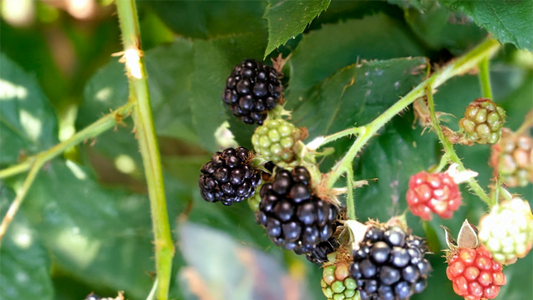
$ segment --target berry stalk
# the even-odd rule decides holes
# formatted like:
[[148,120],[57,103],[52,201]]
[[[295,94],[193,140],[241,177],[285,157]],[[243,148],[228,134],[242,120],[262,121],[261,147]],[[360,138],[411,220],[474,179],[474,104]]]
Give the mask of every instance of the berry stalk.
[[134,102],[134,120],[147,181],[155,241],[156,270],[158,281],[156,296],[160,300],[167,300],[172,268],[172,258],[174,254],[174,249],[168,217],[158,143],[153,120],[147,78],[140,43],[140,32],[135,0],[121,0],[116,3],[124,47],[124,55],[122,59],[125,63],[130,87],[130,101]]
[[364,146],[377,132],[382,127],[394,117],[417,99],[424,96],[428,87],[435,88],[441,85],[452,77],[462,74],[479,64],[482,60],[491,56],[499,49],[500,45],[498,41],[494,39],[488,39],[477,47],[465,55],[451,62],[443,68],[432,75],[412,90],[406,95],[373,121],[365,126],[359,127],[359,136],[343,158],[338,162],[330,172],[327,187],[332,188],[339,177],[343,175],[347,170],[347,166],[352,164],[355,157]]
[[[430,84],[427,88],[427,97],[431,120],[433,129],[436,133],[444,148],[445,154],[450,162],[456,163],[458,166],[457,168],[459,172],[463,172],[467,170],[466,169],[463,164],[461,160],[457,155],[454,149],[452,144],[444,134],[441,128],[437,117],[436,117],[433,98],[433,88]],[[491,207],[495,204],[485,192],[481,186],[477,182],[472,176],[468,181],[470,188],[478,195],[481,200],[485,202]]]
[[489,57],[487,57],[483,59],[479,65],[479,78],[483,96],[485,98],[493,99],[492,97],[492,93],[490,81],[489,62]]

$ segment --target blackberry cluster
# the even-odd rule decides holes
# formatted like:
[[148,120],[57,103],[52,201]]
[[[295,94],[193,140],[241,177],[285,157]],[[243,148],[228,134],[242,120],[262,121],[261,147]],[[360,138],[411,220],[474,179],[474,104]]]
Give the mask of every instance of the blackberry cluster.
[[339,212],[335,206],[326,202],[312,194],[310,186],[310,175],[305,167],[296,167],[292,172],[282,169],[278,169],[273,182],[264,184],[260,191],[261,201],[259,209],[256,213],[256,219],[258,223],[266,228],[268,237],[277,245],[289,250],[294,250],[298,255],[310,252],[321,242],[327,241],[333,233],[334,225]]
[[199,181],[199,185],[202,197],[209,202],[215,202],[220,201],[225,205],[232,205],[233,203],[240,202],[254,195],[256,188],[260,185],[261,181],[262,172],[250,165],[251,156],[248,150],[242,146],[237,148],[228,148],[221,152],[219,151],[214,154],[211,160],[202,166]]
[[266,112],[275,108],[282,91],[282,86],[277,71],[273,68],[251,59],[245,59],[241,64],[236,66],[231,74],[226,81],[226,86],[223,96],[223,102],[230,106],[232,114],[242,119],[244,123],[251,124],[255,123],[262,125],[267,116]]
[[429,262],[424,258],[425,248],[422,239],[405,233],[401,228],[397,227],[384,228],[375,226],[368,230],[358,250],[354,251],[353,256],[354,262],[350,268],[351,276],[356,280],[361,300],[392,300],[407,299],[415,293],[423,292],[427,284],[426,280],[431,268]]

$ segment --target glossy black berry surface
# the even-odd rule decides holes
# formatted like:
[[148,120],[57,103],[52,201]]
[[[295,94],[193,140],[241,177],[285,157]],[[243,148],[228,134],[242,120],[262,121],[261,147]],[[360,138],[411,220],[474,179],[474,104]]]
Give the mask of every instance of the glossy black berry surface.
[[353,254],[354,261],[350,269],[351,276],[356,280],[360,294],[362,300],[394,300],[407,299],[415,293],[420,293],[425,289],[427,277],[431,269],[429,262],[424,258],[425,248],[422,239],[408,234],[402,229],[398,227],[383,228],[375,226],[369,229],[359,247]]
[[293,250],[298,254],[306,254],[316,250],[317,245],[322,242],[327,242],[333,233],[334,225],[339,212],[335,206],[324,201],[312,194],[310,186],[310,173],[303,167],[297,167],[291,172],[282,169],[277,171],[273,182],[264,184],[261,190],[261,203],[256,215],[257,222],[266,228],[268,237],[277,245],[289,250]]
[[273,68],[251,59],[246,59],[241,64],[236,66],[226,81],[226,85],[222,99],[225,104],[229,105],[232,113],[236,116],[241,118],[244,123],[251,124],[255,123],[262,125],[267,115],[267,111],[271,110],[276,107],[282,92],[282,85],[278,78],[279,76],[278,72]]
[[199,179],[199,185],[201,194],[204,199],[209,202],[221,202],[225,205],[232,205],[233,203],[240,202],[254,194],[256,187],[260,185],[262,175],[261,171],[250,165],[250,153],[246,148],[242,147],[236,148],[228,148],[221,152],[216,152],[210,161],[203,165]]

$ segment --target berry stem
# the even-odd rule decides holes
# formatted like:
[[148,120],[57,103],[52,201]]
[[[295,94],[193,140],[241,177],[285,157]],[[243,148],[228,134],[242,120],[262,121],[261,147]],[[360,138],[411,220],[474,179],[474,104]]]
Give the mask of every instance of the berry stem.
[[354,184],[354,174],[352,165],[350,164],[347,168],[346,174],[347,182],[347,195],[346,202],[348,217],[351,220],[356,220],[355,207],[353,194]]
[[444,153],[441,157],[439,164],[432,167],[428,170],[430,174],[431,173],[438,173],[442,171],[447,164],[448,164],[449,160],[447,153]]
[[[462,74],[479,64],[480,61],[491,56],[499,49],[500,45],[498,41],[494,39],[488,39],[465,55],[454,60],[422,82],[405,96],[385,111],[385,112],[370,123],[362,127],[358,127],[359,135],[351,147],[345,155],[333,168],[330,172],[327,187],[332,188],[340,176],[342,176],[347,170],[347,166],[352,164],[355,157],[364,146],[377,132],[382,127],[395,116],[403,110],[417,99],[424,96],[428,86],[435,88],[441,85],[452,77]],[[472,178],[471,182],[475,182]]]
[[[441,128],[437,117],[436,117],[434,105],[433,94],[433,88],[431,84],[427,86],[427,94],[426,94],[428,103],[433,130],[435,131],[444,148],[445,152],[444,156],[448,158],[450,162],[456,163],[458,166],[457,168],[459,172],[467,171],[463,164],[461,160],[457,155],[454,149],[452,144],[444,134]],[[468,181],[470,188],[477,194],[479,198],[485,202],[491,207],[495,204],[485,192],[475,179],[471,177]]]
[[44,163],[54,158],[68,149],[88,139],[93,138],[114,127],[121,122],[121,120],[130,114],[133,107],[133,103],[127,103],[127,104],[106,115],[100,119],[72,136],[68,139],[47,150],[27,158],[22,162],[18,164],[0,171],[0,179],[10,177],[27,171],[31,168],[34,161],[38,159]]
[[134,103],[134,111],[133,115],[147,182],[155,240],[155,258],[158,283],[156,295],[158,300],[167,300],[172,268],[172,258],[174,254],[174,249],[168,217],[165,195],[163,174],[162,173],[158,143],[154,126],[146,73],[140,42],[140,32],[135,0],[122,0],[116,2],[117,10],[124,47],[124,59],[128,77],[130,90],[130,101]]
[[480,62],[479,67],[479,76],[480,84],[482,89],[483,97],[487,98],[492,99],[492,94],[490,80],[489,58],[490,57],[486,57]]

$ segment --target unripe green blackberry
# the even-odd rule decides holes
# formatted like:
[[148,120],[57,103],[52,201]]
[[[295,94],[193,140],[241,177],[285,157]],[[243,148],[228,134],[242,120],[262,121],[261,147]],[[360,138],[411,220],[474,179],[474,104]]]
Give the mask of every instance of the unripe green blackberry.
[[252,141],[256,153],[266,160],[270,160],[277,164],[280,162],[291,162],[294,158],[293,146],[301,137],[301,131],[291,123],[282,119],[265,120],[264,124],[256,129],[252,137]]
[[508,187],[521,187],[526,186],[529,182],[533,182],[533,138],[525,135],[517,135],[507,128],[503,128],[500,141],[492,147],[490,164],[495,170],[495,174],[499,174],[503,182],[505,182]]
[[468,140],[481,144],[494,144],[500,139],[500,131],[505,121],[505,112],[502,108],[497,106],[493,101],[487,98],[478,98],[467,106],[465,112],[464,117],[459,122],[459,126],[465,131]]
[[328,300],[337,300],[341,299],[346,300],[356,300],[357,287],[356,282],[350,275],[348,263],[339,262],[339,263],[325,267],[323,271],[323,276],[321,280],[321,284],[322,290],[324,294]]
[[480,240],[488,249],[492,254],[494,259],[505,264],[510,264],[515,262],[519,258],[525,257],[533,245],[533,217],[528,202],[515,197],[512,201],[503,203],[492,208],[490,214],[484,216],[480,222],[480,230],[478,235]]

